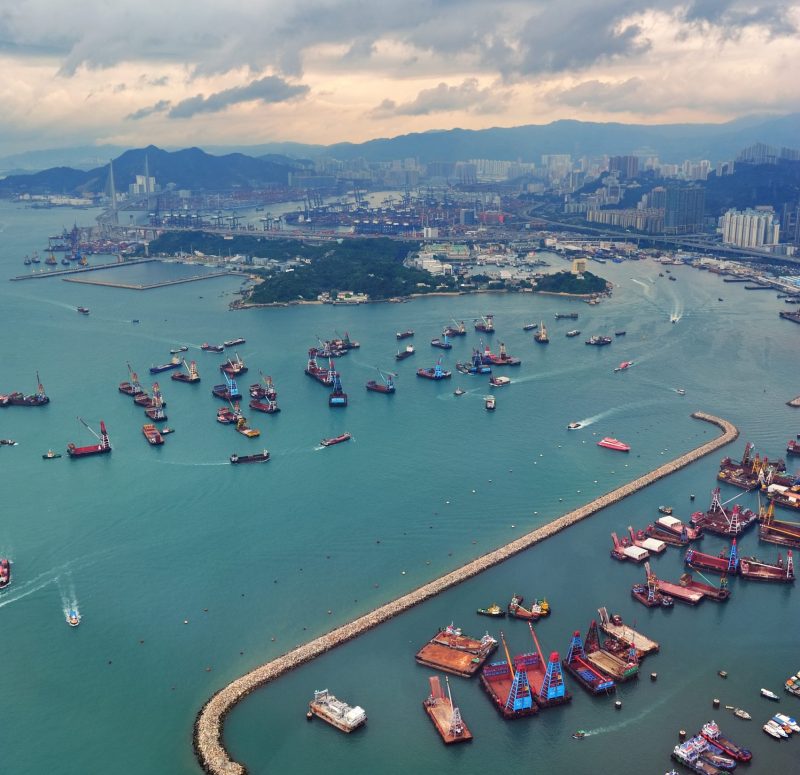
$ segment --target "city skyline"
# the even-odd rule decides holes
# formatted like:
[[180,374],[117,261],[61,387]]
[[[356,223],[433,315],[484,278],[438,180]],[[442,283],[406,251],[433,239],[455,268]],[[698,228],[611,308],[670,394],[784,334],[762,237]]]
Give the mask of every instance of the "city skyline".
[[285,141],[326,144],[437,129],[543,124],[561,118],[631,123],[722,122],[748,114],[789,113],[800,108],[800,82],[787,76],[800,53],[800,4],[793,1],[745,6],[734,0],[698,0],[682,4],[669,0],[610,0],[600,6],[581,0],[556,10],[541,2],[502,1],[490,6],[470,0],[413,0],[405,5],[319,0],[292,7],[265,0],[228,8],[175,2],[163,7],[151,2],[86,3],[67,8],[48,0],[0,8],[0,60],[7,78],[0,89],[6,110],[0,124],[4,153],[79,144],[147,145],[246,144]]

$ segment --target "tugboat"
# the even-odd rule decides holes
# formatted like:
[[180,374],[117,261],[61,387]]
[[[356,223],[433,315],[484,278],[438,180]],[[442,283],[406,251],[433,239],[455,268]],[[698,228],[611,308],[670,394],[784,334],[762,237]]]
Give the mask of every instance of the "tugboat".
[[261,463],[269,461],[270,457],[270,453],[266,449],[262,452],[249,455],[238,455],[234,452],[229,459],[231,464],[256,463]]
[[546,344],[550,342],[549,337],[545,326],[542,320],[540,323],[538,332],[534,335],[534,339],[537,343]]
[[11,564],[7,558],[0,558],[0,589],[7,587],[11,581]]
[[629,452],[630,450],[630,446],[616,439],[609,437],[605,437],[600,441],[596,445],[606,448],[618,451]]
[[47,460],[59,458],[63,456],[59,453],[55,453],[51,448],[48,452],[42,455],[42,459]]
[[365,386],[368,391],[377,392],[387,394],[394,394],[396,389],[393,379],[397,374],[391,373],[384,374],[378,367],[377,371],[381,378],[381,382],[374,380],[368,381]]
[[401,351],[398,351],[395,357],[397,361],[403,360],[413,355],[415,351],[414,345],[407,345],[405,349]]
[[489,379],[490,386],[495,387],[501,387],[509,385],[511,383],[511,379],[502,375],[497,377],[493,377]]
[[66,621],[70,627],[76,627],[80,624],[81,616],[79,612],[73,608],[69,608],[65,613]]
[[440,380],[450,378],[452,374],[450,371],[442,369],[441,363],[441,359],[438,359],[434,367],[428,368],[422,368],[417,370],[417,376],[433,380]]
[[338,436],[321,440],[320,443],[323,447],[327,447],[342,443],[348,441],[352,438],[351,434],[348,431]]
[[478,608],[476,611],[477,614],[492,617],[498,618],[505,617],[506,613],[497,603],[493,603],[493,604],[485,608]]
[[485,408],[488,411],[494,411],[496,407],[496,399],[492,396],[487,396],[484,398]]
[[449,337],[460,336],[466,336],[466,329],[464,321],[458,322],[453,319],[452,318],[453,326],[448,326],[444,329],[444,333]]

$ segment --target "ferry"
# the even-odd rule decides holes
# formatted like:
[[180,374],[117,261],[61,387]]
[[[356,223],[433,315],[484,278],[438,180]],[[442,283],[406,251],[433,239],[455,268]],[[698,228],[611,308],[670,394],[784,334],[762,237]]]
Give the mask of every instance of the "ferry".
[[413,355],[415,351],[414,345],[407,345],[405,349],[397,352],[395,358],[399,361],[403,360]]
[[630,367],[634,365],[634,361],[623,361],[618,367],[614,368],[614,373],[629,369]]
[[496,399],[492,396],[487,396],[484,398],[485,408],[488,411],[494,411],[496,407]]
[[606,448],[618,451],[629,452],[630,450],[630,446],[614,438],[606,437],[599,441],[596,445]]
[[142,431],[144,436],[151,445],[160,445],[164,443],[164,440],[161,434],[154,424],[149,423],[142,426]]
[[396,332],[396,339],[399,340],[412,337],[414,336],[414,330],[407,330],[402,332]]
[[478,608],[476,611],[477,614],[492,617],[498,618],[505,617],[506,613],[497,603],[493,603],[493,604],[485,608]]
[[0,589],[7,587],[11,581],[11,564],[7,558],[0,558]]
[[180,368],[183,362],[181,358],[173,356],[168,364],[156,365],[150,367],[149,372],[153,374],[159,373],[170,370]]
[[570,430],[575,430],[579,429],[583,427],[583,424],[580,422],[573,422],[568,424],[567,429]]
[[380,382],[376,380],[369,380],[365,386],[368,391],[377,392],[385,394],[391,394],[395,393],[396,389],[393,379],[397,374],[391,373],[384,374],[379,368],[378,370],[381,380]]
[[580,335],[581,331],[576,329],[577,330],[571,330],[567,332],[566,333],[566,337],[572,338],[577,336]]
[[367,717],[364,709],[359,706],[351,707],[324,689],[324,690],[314,692],[314,698],[309,704],[309,713],[320,718],[345,733],[350,733],[366,723]]
[[55,453],[51,448],[48,452],[43,454],[42,458],[46,460],[60,458],[63,456],[59,453]]
[[76,627],[80,624],[81,616],[77,609],[69,608],[65,613],[66,622],[72,627]]
[[270,453],[265,449],[263,452],[249,455],[243,455],[231,454],[229,459],[231,464],[256,463],[261,463],[269,461],[270,457]]
[[320,443],[323,447],[327,447],[335,445],[344,442],[349,441],[352,437],[348,431],[336,437],[327,438],[320,441]]
[[219,353],[224,351],[224,345],[215,345],[207,343],[202,343],[200,349],[207,352],[214,352]]
[[497,376],[489,379],[490,386],[495,387],[501,387],[509,385],[511,383],[511,379],[507,377],[503,376]]
[[235,338],[235,339],[224,341],[223,344],[224,347],[232,347],[241,344],[243,344],[247,341],[243,338]]

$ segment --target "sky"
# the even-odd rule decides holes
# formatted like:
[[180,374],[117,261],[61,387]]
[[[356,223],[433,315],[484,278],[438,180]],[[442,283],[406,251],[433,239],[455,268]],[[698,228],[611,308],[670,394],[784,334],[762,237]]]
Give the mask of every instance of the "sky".
[[78,0],[0,0],[0,156],[27,150],[101,144],[131,146],[247,145],[281,141],[327,144],[438,129],[542,124],[561,118],[632,123],[719,122],[749,114],[786,113],[800,111],[800,0],[392,0],[279,0]]

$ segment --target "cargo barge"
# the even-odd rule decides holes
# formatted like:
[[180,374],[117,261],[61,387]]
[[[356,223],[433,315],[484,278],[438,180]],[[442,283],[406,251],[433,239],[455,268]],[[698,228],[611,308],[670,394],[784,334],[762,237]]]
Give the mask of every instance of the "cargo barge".
[[226,401],[236,401],[241,399],[242,395],[235,380],[231,379],[224,375],[226,380],[225,384],[215,385],[212,389],[212,395]]
[[224,351],[224,345],[214,345],[207,343],[203,343],[200,348],[202,351],[220,353]]
[[343,408],[348,406],[348,395],[343,391],[343,387],[338,372],[333,372],[332,392],[329,395],[328,403],[329,407],[336,408]]
[[442,338],[436,338],[432,339],[430,343],[432,347],[447,350],[452,349],[452,343],[450,343],[445,333]]
[[456,368],[460,373],[467,374],[491,374],[492,372],[491,366],[484,363],[482,356],[479,350],[473,350],[473,352],[470,363],[457,363]]
[[620,683],[638,678],[639,670],[639,662],[636,649],[631,647],[626,658],[622,658],[611,651],[601,646],[597,622],[593,620],[587,633],[585,647],[586,660],[602,673]]
[[504,652],[506,657],[505,661],[496,662],[485,665],[481,672],[481,686],[489,696],[494,706],[505,720],[510,720],[535,715],[539,709],[534,700],[524,662],[521,657],[517,657],[512,661],[502,631],[500,634]]
[[102,454],[110,453],[112,450],[109,440],[107,430],[103,420],[100,421],[100,436],[96,433],[80,418],[78,418],[83,425],[94,435],[98,438],[99,444],[79,447],[70,442],[67,446],[67,452],[70,458],[78,458]]
[[336,437],[327,438],[320,441],[321,446],[326,447],[332,446],[343,442],[348,441],[352,438],[351,433],[346,432]]
[[674,747],[671,757],[685,767],[700,775],[724,775],[725,771],[710,762],[703,754],[708,752],[708,745],[706,740],[701,737],[696,736]]
[[536,651],[517,658],[524,667],[527,673],[529,683],[536,703],[540,709],[548,708],[569,703],[572,698],[565,685],[559,656],[557,652],[551,652],[549,659],[545,662],[538,639],[531,623],[527,622],[529,627]]
[[629,561],[637,563],[643,562],[649,558],[649,551],[638,545],[633,545],[630,539],[624,538],[620,540],[615,532],[611,532],[613,546],[610,553],[611,557],[620,561]]
[[713,584],[701,582],[694,579],[691,573],[686,572],[681,575],[680,580],[680,584],[685,588],[693,591],[697,591],[709,599],[718,602],[725,602],[731,597],[726,575],[721,578],[719,587],[713,585]]
[[659,531],[670,535],[674,538],[680,540],[694,541],[702,539],[703,534],[703,528],[698,526],[691,527],[684,524],[676,517],[669,515],[664,515],[657,518],[655,522],[655,528]]
[[425,710],[443,741],[447,745],[460,742],[466,742],[472,740],[473,736],[461,717],[460,709],[454,704],[448,678],[445,676],[447,691],[446,696],[443,690],[438,676],[429,677],[430,693],[427,699],[422,702]]
[[311,348],[308,352],[308,361],[305,369],[305,373],[325,386],[330,387],[333,382],[333,374],[335,371],[332,360],[329,363],[329,368],[324,368],[319,365],[316,359],[318,352],[316,348]]
[[11,406],[34,407],[47,405],[51,401],[45,392],[37,371],[36,375],[37,383],[37,389],[36,393],[30,395],[26,395],[18,391],[13,392],[2,397],[0,401],[0,407]]
[[128,369],[130,380],[119,383],[118,390],[122,393],[132,397],[144,392],[139,382],[139,379],[137,373],[131,370],[130,364],[128,364]]
[[505,344],[501,342],[499,346],[499,354],[492,353],[489,347],[485,346],[481,359],[483,364],[493,366],[517,366],[521,365],[521,359],[508,355]]
[[277,397],[277,391],[272,380],[271,376],[265,376],[260,372],[262,379],[262,383],[255,383],[249,387],[249,393],[250,397],[255,399],[266,398],[271,401],[275,401]]
[[464,677],[469,677],[475,674],[497,648],[498,642],[487,633],[479,640],[463,635],[461,629],[456,627],[452,623],[438,632],[415,655],[416,661],[420,664]]
[[270,453],[266,450],[262,450],[264,452],[247,455],[239,455],[235,453],[231,454],[229,459],[231,464],[261,463],[269,461],[270,457]]
[[569,313],[555,313],[555,320],[568,319],[577,320],[580,314],[576,312],[571,312]]
[[452,374],[450,370],[444,370],[441,365],[441,360],[440,358],[432,368],[421,368],[417,370],[417,376],[420,377],[436,381],[450,378]]
[[314,692],[314,698],[309,704],[309,713],[319,718],[343,732],[350,733],[366,723],[367,717],[364,709],[359,706],[352,707],[337,698],[326,689]]
[[474,327],[475,331],[488,334],[494,332],[493,314],[488,314],[486,315],[474,320]]
[[743,508],[737,504],[727,512],[720,500],[720,488],[716,487],[712,492],[712,501],[709,509],[705,512],[698,511],[693,513],[690,518],[691,524],[702,530],[726,537],[735,537],[740,535],[757,521],[757,514],[748,508]]
[[196,383],[200,382],[200,377],[197,368],[197,364],[195,360],[192,360],[188,365],[184,359],[183,364],[186,368],[187,372],[179,371],[181,372],[176,372],[171,375],[171,379],[175,381],[187,383]]
[[232,347],[240,344],[244,344],[246,342],[245,338],[237,338],[223,342],[223,347]]
[[732,576],[736,575],[739,571],[739,561],[736,540],[735,538],[731,545],[730,550],[726,553],[724,549],[716,556],[700,552],[693,549],[688,549],[685,554],[684,559],[685,564],[693,569],[716,573],[723,575]]
[[719,480],[748,491],[752,490],[774,480],[776,475],[780,475],[786,471],[785,461],[780,459],[772,461],[766,456],[762,458],[757,454],[753,457],[754,444],[750,442],[746,444],[744,453],[740,461],[736,461],[727,456],[721,460],[718,476]]
[[694,589],[690,589],[683,585],[673,583],[656,578],[655,583],[657,592],[689,605],[697,605],[704,599],[705,595],[700,591]]
[[242,359],[237,352],[235,355],[235,360],[230,358],[224,363],[220,365],[220,370],[230,378],[234,378],[244,374],[249,370]]
[[644,532],[649,537],[669,545],[681,547],[686,546],[690,543],[688,536],[685,532],[680,535],[677,535],[660,527],[655,524],[649,524]]
[[396,332],[396,340],[400,340],[412,337],[414,336],[414,330],[407,330],[402,332]]
[[280,409],[276,402],[269,399],[262,401],[258,399],[251,399],[248,405],[253,410],[269,414],[274,414],[280,412]]
[[598,609],[600,630],[619,641],[626,649],[635,648],[639,660],[651,654],[659,652],[660,648],[659,643],[646,637],[631,627],[623,623],[621,617],[617,614],[609,616],[608,611],[604,606]]
[[371,380],[366,383],[365,387],[368,391],[386,394],[395,394],[396,388],[393,380],[396,375],[397,374],[391,373],[384,374],[379,368],[377,370],[380,377],[380,381],[375,380]]
[[149,423],[142,426],[142,432],[150,445],[163,445],[164,440],[161,434],[154,424]]
[[612,679],[602,673],[588,662],[579,631],[574,631],[566,657],[562,662],[562,666],[592,695],[609,694],[616,690],[616,684]]
[[643,549],[652,554],[658,554],[663,553],[666,549],[667,544],[663,541],[649,536],[642,529],[635,532],[631,525],[628,529],[630,540],[630,544]]
[[542,320],[539,325],[539,329],[535,335],[534,333],[534,341],[541,344],[546,344],[550,342],[549,337],[545,326]]
[[749,762],[752,758],[752,753],[747,749],[736,744],[722,734],[716,722],[712,720],[708,723],[703,725],[700,735],[706,740],[721,749],[725,754],[730,756],[739,762]]
[[401,361],[413,355],[415,351],[414,345],[407,345],[404,350],[398,351],[395,357],[396,361]]
[[777,562],[773,564],[761,561],[754,557],[742,557],[739,561],[739,572],[742,577],[762,581],[782,583],[793,583],[795,578],[791,548],[787,553],[787,559],[785,565],[779,552]]
[[507,611],[510,617],[531,621],[538,621],[539,618],[547,617],[550,613],[550,606],[546,599],[534,600],[527,608],[523,606],[524,598],[520,595],[514,594],[507,607]]
[[155,374],[171,370],[180,368],[183,363],[182,359],[174,355],[169,362],[165,364],[151,366],[149,370],[150,374]]
[[790,486],[773,483],[768,485],[766,489],[766,493],[771,503],[781,507],[797,511],[800,510],[800,484],[795,484]]

